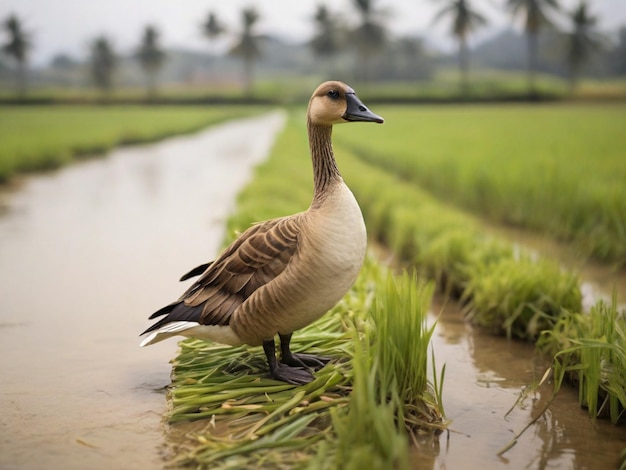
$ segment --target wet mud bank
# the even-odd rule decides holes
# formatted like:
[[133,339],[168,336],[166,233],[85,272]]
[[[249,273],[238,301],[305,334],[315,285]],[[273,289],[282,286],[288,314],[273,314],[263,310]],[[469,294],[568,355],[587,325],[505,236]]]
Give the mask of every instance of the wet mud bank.
[[285,119],[284,113],[276,113],[219,125],[206,131],[150,145],[119,149],[100,159],[89,160],[48,174],[26,178],[18,188],[6,189],[0,194],[0,366],[3,384],[0,390],[0,468],[162,468],[165,449],[163,419],[166,408],[165,388],[169,385],[170,361],[177,349],[175,340],[140,349],[138,334],[149,325],[147,315],[179,296],[182,291],[176,280],[190,268],[215,256],[223,237],[224,223],[232,211],[237,193],[251,176],[252,167],[265,158]]

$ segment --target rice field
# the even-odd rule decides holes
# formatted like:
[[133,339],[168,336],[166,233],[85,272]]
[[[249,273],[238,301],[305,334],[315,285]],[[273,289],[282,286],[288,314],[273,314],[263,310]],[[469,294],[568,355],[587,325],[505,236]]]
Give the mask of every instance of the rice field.
[[620,105],[567,105],[541,106],[478,106],[420,107],[414,106],[382,108],[378,111],[386,117],[388,127],[383,138],[367,130],[360,129],[337,136],[338,143],[349,148],[363,160],[380,167],[418,185],[439,198],[495,222],[532,229],[574,244],[584,254],[618,266],[626,265],[626,136],[623,130],[626,125],[626,108]]
[[129,106],[23,106],[19,107],[0,107],[0,182],[5,182],[18,173],[56,168],[84,155],[104,152],[120,144],[131,144],[158,140],[168,136],[195,131],[214,123],[257,112],[255,108],[219,107],[151,107]]
[[[500,335],[535,342],[553,361],[556,388],[566,377],[580,388],[580,401],[593,418],[606,416],[616,423],[623,422],[626,405],[626,315],[614,304],[597,304],[589,314],[583,314],[579,276],[548,259],[538,259],[484,232],[480,218],[534,228],[574,243],[596,257],[624,266],[624,224],[624,166],[619,164],[625,138],[617,131],[624,111],[614,106],[470,107],[399,107],[375,108],[387,119],[384,126],[351,125],[351,131],[334,133],[338,165],[363,209],[370,241],[386,245],[413,274],[395,274],[370,258],[352,291],[319,322],[294,335],[294,347],[335,358],[306,387],[295,387],[267,379],[262,350],[224,347],[186,339],[174,364],[170,419],[173,427],[182,422],[204,420],[204,431],[192,433],[176,452],[176,464],[215,468],[257,466],[333,468],[407,468],[410,443],[417,432],[440,432],[446,425],[442,395],[446,370],[437,369],[427,346],[434,327],[425,320],[433,292],[461,301],[469,320]],[[8,120],[0,108],[0,164],[10,168],[6,174],[64,164],[76,155],[119,143],[151,139],[249,113],[249,108],[106,108],[102,109],[50,108],[35,116],[36,108],[19,108]],[[302,109],[294,110],[268,161],[257,169],[255,178],[240,195],[236,212],[227,223],[230,237],[253,222],[306,209],[312,194],[311,171]],[[468,209],[480,217],[470,215],[458,208]]]

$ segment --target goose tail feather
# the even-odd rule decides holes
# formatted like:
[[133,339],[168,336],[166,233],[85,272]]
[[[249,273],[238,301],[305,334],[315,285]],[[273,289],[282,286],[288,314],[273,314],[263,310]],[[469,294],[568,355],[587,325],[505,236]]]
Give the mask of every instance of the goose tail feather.
[[182,321],[176,321],[174,322],[168,323],[155,330],[141,342],[139,346],[143,347],[162,341],[170,337],[181,334],[184,335],[184,331],[200,326],[200,324],[196,322]]

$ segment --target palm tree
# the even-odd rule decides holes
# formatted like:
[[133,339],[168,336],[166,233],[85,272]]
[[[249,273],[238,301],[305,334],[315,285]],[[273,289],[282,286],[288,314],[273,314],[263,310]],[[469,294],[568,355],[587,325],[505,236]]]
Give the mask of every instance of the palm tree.
[[218,37],[226,32],[226,28],[220,21],[215,13],[210,12],[207,17],[205,22],[201,24],[201,28],[202,34],[206,37],[209,42],[214,43]]
[[243,30],[238,41],[230,51],[231,55],[242,58],[244,65],[244,88],[248,97],[252,94],[254,71],[254,62],[261,54],[259,42],[261,37],[254,34],[253,29],[259,18],[257,10],[253,7],[247,7],[242,12],[242,16]]
[[613,73],[620,75],[626,74],[626,26],[622,26],[617,33],[617,43],[611,51],[609,55],[610,69]]
[[357,66],[357,71],[360,67],[362,80],[367,81],[369,76],[369,64],[372,57],[384,47],[387,38],[386,29],[382,20],[382,12],[374,7],[375,0],[354,0],[353,3],[357,10],[361,20],[360,24],[352,31],[352,38],[357,48],[359,63]]
[[525,21],[524,28],[527,39],[528,61],[529,95],[535,95],[535,74],[537,62],[537,37],[539,32],[543,26],[552,26],[552,22],[547,15],[547,10],[559,10],[558,0],[507,0],[507,6],[514,17],[525,13]]
[[109,40],[104,36],[99,36],[91,43],[91,70],[92,78],[96,86],[101,89],[104,94],[108,94],[111,90],[113,86],[113,75],[117,64],[117,60],[112,46]]
[[332,60],[341,49],[343,44],[341,27],[335,15],[331,13],[325,5],[319,4],[313,17],[316,31],[310,42],[310,45],[315,55],[321,58],[326,58],[331,63],[328,70],[333,71]]
[[209,41],[214,41],[226,31],[226,27],[220,21],[215,13],[210,12],[207,17],[206,21],[201,24],[201,28],[202,32],[206,37]]
[[571,13],[570,18],[572,22],[573,30],[567,34],[568,41],[567,58],[570,76],[570,87],[572,91],[575,88],[581,67],[588,59],[592,53],[601,49],[603,44],[603,39],[600,34],[595,31],[594,27],[599,19],[595,16],[591,16],[588,10],[588,6],[584,0],[581,0],[579,6]]
[[467,94],[468,89],[468,74],[469,64],[468,60],[469,52],[467,44],[467,39],[469,34],[478,28],[485,25],[487,21],[485,17],[473,9],[468,0],[446,0],[447,2],[434,18],[434,23],[445,17],[450,16],[452,21],[452,34],[457,39],[459,46],[459,65],[461,89],[463,95]]
[[156,76],[163,64],[166,57],[164,51],[160,48],[159,41],[159,32],[154,26],[146,26],[143,32],[141,42],[136,55],[144,72],[146,79],[147,96],[151,98],[156,95]]
[[3,25],[8,35],[8,42],[3,45],[3,51],[15,60],[17,66],[16,81],[16,87],[18,96],[22,97],[25,95],[27,87],[27,77],[26,66],[28,53],[32,45],[30,34],[25,31],[19,18],[15,15],[10,15],[5,21]]

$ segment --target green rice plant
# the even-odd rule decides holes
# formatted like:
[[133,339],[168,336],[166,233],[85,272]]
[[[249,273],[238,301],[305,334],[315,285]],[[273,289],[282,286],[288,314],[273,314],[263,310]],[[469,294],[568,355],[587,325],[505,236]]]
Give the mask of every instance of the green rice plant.
[[533,229],[573,243],[584,256],[590,255],[605,262],[623,266],[626,261],[626,167],[623,163],[626,134],[622,131],[626,116],[625,107],[615,105],[579,105],[513,106],[450,106],[446,107],[418,106],[383,107],[377,110],[386,117],[385,138],[370,129],[336,135],[337,144],[348,148],[361,159],[403,179],[418,184],[438,197],[497,222]]
[[229,107],[193,108],[188,107],[94,106],[30,106],[26,107],[0,107],[0,182],[9,180],[16,173],[54,168],[69,163],[78,156],[104,152],[118,145],[152,141],[176,134],[188,133],[218,122],[259,112],[260,108]]
[[371,350],[374,367],[378,372],[381,390],[393,390],[397,392],[401,411],[407,430],[412,433],[430,426],[440,427],[442,423],[441,418],[443,414],[437,402],[438,391],[433,390],[428,383],[428,349],[435,325],[427,326],[427,315],[433,291],[433,284],[424,284],[418,280],[415,274],[410,275],[405,271],[400,277],[390,276],[377,282],[375,299],[370,312],[373,328],[370,334]]
[[463,295],[468,301],[466,308],[469,317],[473,322],[489,328],[495,333],[523,339],[534,340],[544,331],[552,328],[563,311],[579,312],[583,308],[578,276],[569,272],[562,271],[557,264],[546,260],[535,260],[523,255],[520,259],[510,258],[503,258],[496,262],[486,265],[476,265]]
[[572,314],[563,316],[552,330],[544,332],[538,342],[538,348],[554,357],[553,365],[558,384],[563,380],[559,377],[567,376],[579,386],[579,403],[587,408],[591,417],[607,417],[615,424],[623,418],[626,407],[626,311],[618,311],[615,295],[610,305],[603,301],[599,301],[588,314]]
[[[355,350],[352,362],[354,373],[354,383],[348,407],[343,409],[334,408],[331,412],[334,428],[337,434],[337,447],[333,457],[333,468],[352,469],[356,470],[366,468],[381,470],[391,468],[408,469],[408,440],[402,426],[398,427],[397,423],[405,421],[402,410],[404,405],[395,388],[389,387],[389,383],[381,379],[382,366],[377,360],[373,360],[369,338],[362,342],[357,331],[353,330]],[[327,454],[320,454],[325,459],[329,458]]]

